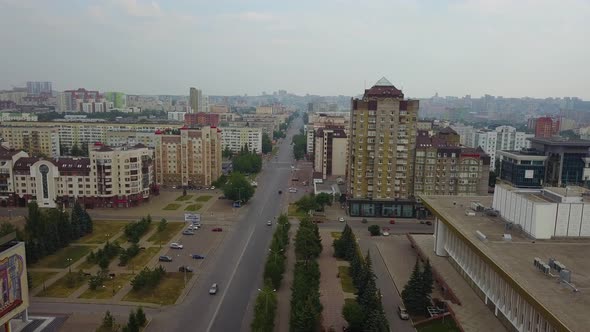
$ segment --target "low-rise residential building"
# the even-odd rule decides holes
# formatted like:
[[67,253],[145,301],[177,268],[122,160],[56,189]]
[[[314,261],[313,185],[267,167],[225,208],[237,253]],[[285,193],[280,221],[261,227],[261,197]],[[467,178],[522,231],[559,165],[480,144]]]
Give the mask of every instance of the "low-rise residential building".
[[221,127],[221,140],[222,150],[229,148],[234,153],[239,153],[247,144],[249,151],[256,151],[256,153],[261,154],[262,152],[262,131],[260,128],[242,127]]
[[314,171],[322,174],[322,179],[326,179],[330,177],[345,177],[346,175],[348,158],[348,140],[343,128],[321,128],[316,131],[314,147]]
[[24,150],[31,155],[35,156],[56,157],[60,157],[60,138],[58,129],[54,127],[45,127],[37,126],[23,127],[9,125],[11,126],[0,126],[0,138],[9,144],[10,148],[18,150]]
[[98,143],[91,147],[90,157],[72,158],[53,158],[47,159],[36,157],[22,157],[16,160],[13,167],[14,200],[9,200],[9,204],[14,201],[16,206],[23,206],[31,201],[35,201],[42,207],[72,206],[74,202],[78,201],[88,208],[99,207],[126,207],[135,206],[144,200],[149,198],[154,181],[153,162],[153,151],[141,145],[130,147],[112,148]]
[[156,170],[156,183],[168,186],[191,186],[195,185],[208,186],[221,175],[222,163],[221,131],[217,128],[207,126],[197,129],[193,129],[185,127],[181,128],[178,134],[169,133],[161,131],[156,131],[156,146],[155,150]]

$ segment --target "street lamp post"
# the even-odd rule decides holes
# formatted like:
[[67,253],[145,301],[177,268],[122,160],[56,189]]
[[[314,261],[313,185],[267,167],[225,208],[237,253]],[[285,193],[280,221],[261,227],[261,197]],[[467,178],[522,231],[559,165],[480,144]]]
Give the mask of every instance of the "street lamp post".
[[71,266],[73,259],[71,258],[67,258],[66,261],[68,262],[69,272],[70,274],[71,272]]
[[273,255],[274,262],[276,265],[276,261],[277,255],[279,252],[283,252],[283,249],[281,249],[278,251],[273,251],[273,250],[269,248],[269,253],[270,251]]
[[[263,292],[265,292],[265,313],[268,314],[268,307],[269,293],[262,290],[263,289],[258,289],[258,291]],[[276,289],[272,289],[271,292],[276,292]]]

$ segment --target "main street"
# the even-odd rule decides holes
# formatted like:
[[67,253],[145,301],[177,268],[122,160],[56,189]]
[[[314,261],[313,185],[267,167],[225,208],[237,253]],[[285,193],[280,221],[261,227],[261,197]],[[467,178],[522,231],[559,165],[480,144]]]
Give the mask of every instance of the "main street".
[[[169,310],[165,310],[154,316],[148,331],[232,331],[249,330],[251,311],[249,304],[255,297],[262,282],[262,272],[273,230],[276,224],[271,228],[266,225],[267,220],[274,220],[283,209],[283,196],[287,194],[288,181],[291,173],[292,151],[290,144],[292,136],[296,134],[302,125],[302,118],[297,118],[289,130],[286,138],[282,140],[276,159],[266,162],[258,178],[258,187],[254,196],[243,209],[238,222],[213,256],[207,258],[208,264],[197,282],[187,295],[183,303]],[[213,283],[217,283],[219,287],[218,295],[209,295],[208,290]],[[283,195],[278,194],[279,189],[283,191]]]

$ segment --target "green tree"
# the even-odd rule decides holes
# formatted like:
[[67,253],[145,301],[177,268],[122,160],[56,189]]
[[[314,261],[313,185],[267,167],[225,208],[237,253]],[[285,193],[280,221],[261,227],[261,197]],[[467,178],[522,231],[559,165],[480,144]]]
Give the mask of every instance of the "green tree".
[[136,315],[136,319],[139,326],[142,327],[146,325],[147,321],[147,319],[144,311],[142,307],[139,307],[137,310]]
[[128,332],[139,332],[140,328],[137,318],[133,310],[132,310],[129,315],[128,322],[126,326]]
[[302,132],[301,134],[293,136],[293,141],[292,139],[293,147],[293,151],[294,157],[297,161],[303,159],[306,153],[307,147],[307,137]]
[[83,154],[83,152],[79,147],[77,143],[76,144],[75,142],[70,151],[70,154],[75,157],[84,155]]
[[266,154],[272,152],[272,143],[271,139],[267,133],[263,133],[262,140],[262,153]]
[[100,332],[115,332],[119,330],[119,328],[118,324],[116,324],[115,320],[111,313],[107,310],[104,316],[101,324],[97,330],[95,331]]
[[343,307],[342,311],[342,315],[348,324],[348,331],[353,332],[359,332],[363,331],[363,325],[365,320],[365,316],[363,311],[360,305],[355,301],[346,301]]
[[159,233],[163,232],[166,228],[168,223],[166,219],[164,218],[162,218],[158,225],[157,232]]
[[424,302],[422,296],[422,284],[420,268],[419,264],[417,259],[413,271],[408,282],[404,287],[401,294],[404,303],[409,313],[419,315],[424,313],[426,308],[423,306]]
[[421,289],[422,297],[426,307],[431,304],[431,296],[434,285],[434,280],[432,272],[432,268],[428,259],[425,264],[421,275],[421,281],[422,285]]
[[233,153],[230,147],[228,146],[226,146],[222,152],[222,157],[225,158],[231,159],[233,155]]
[[380,226],[376,225],[372,225],[368,227],[368,231],[369,231],[371,236],[377,236],[381,234],[381,230]]
[[309,194],[311,195],[305,195],[295,202],[296,207],[297,205],[297,210],[306,213],[310,211],[314,211],[318,209],[319,207],[315,198],[313,194]]
[[322,211],[326,205],[331,206],[332,204],[332,195],[325,193],[320,193],[316,195],[315,196],[315,200],[318,207],[319,205],[319,207]]
[[242,174],[237,172],[233,172],[229,177],[227,182],[222,189],[224,194],[228,199],[236,201],[239,200],[246,202],[254,195],[255,190],[246,177]]
[[17,230],[15,226],[8,222],[2,222],[4,223],[0,224],[0,236],[3,236],[11,233],[16,231]]
[[254,311],[254,318],[251,324],[251,330],[255,332],[272,332],[274,329],[274,321],[277,305],[276,290],[273,290],[272,285],[266,284],[260,291],[256,299]]

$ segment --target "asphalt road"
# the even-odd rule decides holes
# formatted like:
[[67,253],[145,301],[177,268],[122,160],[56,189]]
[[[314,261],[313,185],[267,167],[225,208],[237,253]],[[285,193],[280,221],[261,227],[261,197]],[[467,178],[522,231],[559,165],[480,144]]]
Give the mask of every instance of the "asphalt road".
[[[190,291],[183,303],[169,310],[165,310],[154,316],[147,331],[247,331],[252,317],[251,305],[261,285],[263,268],[275,223],[272,228],[266,225],[267,220],[274,220],[282,210],[284,196],[287,192],[288,183],[291,171],[292,157],[291,136],[297,133],[302,124],[302,119],[297,119],[291,127],[286,138],[282,142],[276,159],[266,162],[258,178],[258,187],[254,196],[239,213],[240,219],[232,229],[212,257],[208,257],[209,266],[205,267],[198,281]],[[219,289],[217,295],[209,295],[208,290],[213,283],[218,283]],[[278,194],[279,189],[283,191],[283,195]]]

